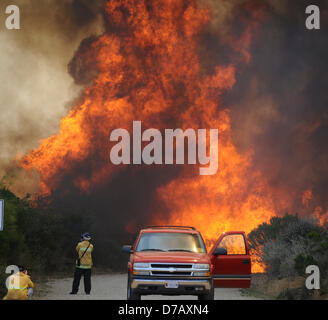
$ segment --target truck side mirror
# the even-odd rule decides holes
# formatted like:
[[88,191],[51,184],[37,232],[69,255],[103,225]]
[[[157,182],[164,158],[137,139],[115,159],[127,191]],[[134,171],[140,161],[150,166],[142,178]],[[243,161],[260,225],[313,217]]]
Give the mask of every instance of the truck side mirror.
[[122,248],[122,252],[127,253],[133,253],[132,246],[130,245],[124,245]]
[[227,250],[225,248],[219,247],[221,248],[216,248],[213,253],[214,256],[223,255],[227,255]]

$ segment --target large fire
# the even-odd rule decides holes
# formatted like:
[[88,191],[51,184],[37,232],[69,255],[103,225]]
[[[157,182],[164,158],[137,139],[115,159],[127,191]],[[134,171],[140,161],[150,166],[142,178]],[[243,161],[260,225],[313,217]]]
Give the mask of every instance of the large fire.
[[[270,189],[263,175],[252,166],[252,151],[242,155],[233,144],[229,113],[222,105],[221,94],[235,85],[235,75],[241,59],[230,59],[235,62],[227,65],[218,65],[210,70],[204,66],[198,49],[201,33],[210,21],[210,11],[193,0],[163,0],[151,1],[129,0],[111,0],[105,4],[106,17],[110,31],[97,38],[79,58],[86,64],[95,64],[96,76],[92,83],[84,92],[82,102],[73,107],[67,116],[62,119],[59,133],[42,141],[39,147],[20,159],[21,166],[28,170],[35,169],[40,177],[41,194],[49,193],[56,188],[63,177],[70,176],[81,193],[87,193],[96,185],[104,184],[126,168],[109,164],[109,132],[116,128],[130,129],[133,120],[142,120],[143,126],[162,130],[166,128],[219,128],[219,169],[217,175],[200,177],[197,166],[184,165],[176,177],[167,184],[159,186],[156,191],[159,196],[166,204],[167,212],[149,212],[149,222],[166,224],[191,225],[199,229],[209,244],[216,240],[221,232],[231,230],[243,230],[248,232],[261,223],[269,220],[276,212]],[[245,57],[243,63],[250,60],[248,49],[254,24],[254,20],[237,39],[225,38],[225,45],[233,47],[236,52]],[[71,167],[91,161],[90,169],[75,176],[71,176]],[[255,10],[253,18],[258,18]],[[259,266],[252,271],[261,270]]]

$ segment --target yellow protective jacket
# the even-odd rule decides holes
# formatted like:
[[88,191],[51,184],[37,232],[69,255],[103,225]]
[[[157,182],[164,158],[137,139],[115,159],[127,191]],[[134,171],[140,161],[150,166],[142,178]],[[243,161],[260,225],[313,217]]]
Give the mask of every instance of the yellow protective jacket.
[[[81,241],[83,242],[79,242],[76,248],[76,250],[78,254],[78,256],[82,258],[80,264],[81,265],[76,267],[80,268],[85,269],[91,269],[92,265],[93,265],[92,260],[92,254],[93,248],[94,248],[92,244],[90,244],[89,249],[88,246],[90,242],[88,241]],[[83,254],[87,248],[88,248],[88,249],[84,256],[82,257]]]
[[28,294],[27,292],[28,288],[32,288],[35,286],[34,285],[29,276],[22,272],[21,272],[14,274],[9,277],[8,293],[7,294],[3,299],[4,300],[28,300]]

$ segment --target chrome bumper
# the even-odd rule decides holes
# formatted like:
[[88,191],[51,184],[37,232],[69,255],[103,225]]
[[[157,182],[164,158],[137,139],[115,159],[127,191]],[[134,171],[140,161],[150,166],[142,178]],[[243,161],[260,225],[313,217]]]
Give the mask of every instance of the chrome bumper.
[[211,284],[209,280],[193,279],[184,280],[166,279],[132,279],[131,286],[132,289],[136,289],[138,286],[143,285],[163,285],[164,287],[165,282],[174,280],[178,282],[179,286],[204,286],[205,290],[210,290],[211,288]]

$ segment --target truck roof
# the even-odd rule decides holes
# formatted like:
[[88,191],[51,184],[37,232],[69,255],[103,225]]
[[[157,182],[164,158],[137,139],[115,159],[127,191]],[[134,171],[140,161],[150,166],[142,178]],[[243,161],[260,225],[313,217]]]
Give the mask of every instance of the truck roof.
[[141,233],[156,232],[163,232],[182,233],[187,233],[196,234],[200,233],[193,227],[185,226],[148,226],[140,230]]

